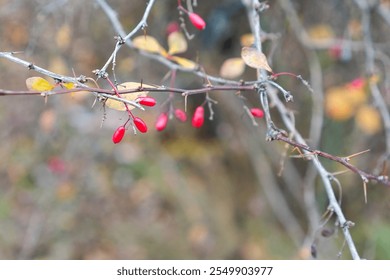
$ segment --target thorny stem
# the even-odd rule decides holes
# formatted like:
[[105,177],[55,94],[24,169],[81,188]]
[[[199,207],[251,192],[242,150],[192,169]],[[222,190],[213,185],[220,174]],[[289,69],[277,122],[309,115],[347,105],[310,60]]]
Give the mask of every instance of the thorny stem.
[[[258,51],[262,53],[261,33],[260,16],[257,8],[261,6],[258,0],[254,0],[252,1],[242,1],[246,6],[248,16],[251,27],[252,32],[254,35],[255,41],[255,46]],[[264,85],[260,84],[258,92],[260,96],[260,100],[266,117],[267,131],[266,140],[269,141],[273,140],[280,131],[274,124],[271,118],[269,106],[268,101],[268,97],[266,89]],[[257,69],[257,77],[259,84],[262,81],[267,80],[267,75],[265,71],[261,69]]]
[[[125,89],[121,90],[117,89],[117,93],[120,95],[142,91],[146,91],[160,93],[176,93],[185,96],[196,94],[205,93],[213,91],[225,92],[230,91],[258,91],[260,97],[266,95],[266,90],[263,84],[258,85],[231,85],[219,86],[207,85],[207,87],[190,90],[168,87],[155,87],[151,88],[145,87],[133,89]],[[57,89],[49,92],[31,91],[27,90],[21,91],[13,91],[0,89],[0,96],[32,95],[39,96],[49,96],[59,94],[66,94],[84,91],[87,91],[99,96],[106,98],[110,98],[138,108],[139,109],[144,110],[144,108],[136,102],[124,99],[117,95],[113,90],[109,89],[96,88],[87,86],[88,85],[77,83],[81,86],[71,89]],[[327,153],[316,150],[317,155],[333,160],[342,164],[353,172],[369,180],[378,182],[390,186],[390,182],[386,176],[369,174],[348,163],[342,158],[331,155]],[[284,136],[273,124],[269,111],[264,113],[267,119],[268,117],[270,135],[269,133],[270,140],[275,139],[283,141],[291,145],[296,146],[303,143],[292,142],[292,140],[284,141],[281,136]],[[74,82],[76,78],[61,76],[39,67],[36,66],[32,69],[38,72],[66,82]],[[30,65],[30,63],[21,59],[15,57],[9,53],[0,53],[0,57],[11,58],[11,60],[23,65]],[[262,101],[268,106],[268,98]],[[286,109],[282,103],[282,105],[285,111]],[[292,131],[296,129],[292,126]],[[281,115],[288,115],[288,113],[284,114]]]
[[[82,91],[88,91],[98,96],[102,96],[124,102],[127,109],[127,104],[143,109],[138,103],[122,99],[121,94],[145,90],[159,92],[180,93],[185,96],[219,90],[232,91],[250,91],[257,90],[265,113],[267,125],[267,140],[278,140],[303,150],[305,154],[312,160],[323,181],[329,200],[329,209],[336,214],[353,259],[360,259],[349,231],[353,223],[346,220],[334,193],[331,183],[331,174],[324,169],[317,157],[323,157],[338,162],[361,177],[364,183],[369,180],[375,181],[390,186],[389,177],[369,174],[357,168],[348,162],[348,158],[338,157],[309,147],[301,136],[296,130],[284,104],[277,98],[275,94],[271,94],[272,100],[276,105],[285,124],[292,134],[295,141],[276,128],[271,118],[268,101],[270,89],[264,85],[268,84],[282,91],[286,98],[288,92],[276,83],[268,79],[264,71],[258,70],[257,81],[246,83],[228,80],[208,75],[199,69],[189,69],[176,64],[160,55],[139,51],[143,55],[153,59],[167,66],[172,71],[179,70],[185,72],[189,72],[213,82],[225,84],[222,86],[208,86],[200,89],[188,90],[164,87],[147,89],[117,90],[113,83],[107,79],[115,91],[89,87],[84,84],[85,77],[74,78],[59,75],[18,58],[11,52],[0,52],[0,57],[2,57],[60,81],[74,83],[79,87],[72,89],[59,89],[44,93],[36,91],[16,91],[0,90],[0,95],[35,95],[44,96]],[[112,63],[114,72],[116,56],[123,43],[132,48],[130,38],[137,32],[147,26],[147,20],[155,0],[149,1],[141,21],[130,33],[126,34],[118,19],[115,11],[103,0],[95,0],[101,7],[111,21],[114,28],[119,34],[115,48],[113,52],[105,64],[97,73],[99,77],[106,77],[108,66]],[[260,3],[256,0],[242,0],[247,7],[248,16],[255,39],[256,48],[261,52],[261,33],[259,8]],[[356,0],[362,9],[366,35],[364,45],[366,52],[367,72],[373,73],[374,58],[373,45],[369,32],[369,20],[367,2],[363,0]],[[290,73],[282,73],[274,74],[272,78],[282,75],[290,75]],[[289,3],[289,1],[280,0],[281,3]]]
[[[312,148],[304,144],[299,143],[290,139],[281,134],[277,134],[274,140],[279,140],[289,144],[290,145],[309,152],[311,156],[318,156],[332,160],[341,164],[353,172],[357,174],[362,178],[384,184],[385,185],[390,186],[390,179],[386,176],[376,176],[365,172],[359,169],[353,165],[349,163],[350,157],[340,157],[318,150]],[[362,152],[357,154],[364,153]],[[366,152],[368,151],[363,151]]]
[[113,23],[116,30],[119,32],[120,40],[117,41],[115,48],[113,52],[103,67],[97,73],[98,77],[104,77],[107,69],[111,62],[115,62],[116,56],[118,52],[124,43],[128,43],[131,37],[135,35],[139,30],[147,27],[147,19],[154,4],[155,0],[149,0],[146,8],[142,18],[137,25],[132,31],[127,34],[125,32],[117,17],[116,12],[112,10],[110,6],[106,2],[105,0],[95,0],[101,7],[105,11],[107,15]]
[[[329,180],[328,173],[317,158],[313,157],[314,164],[319,172],[325,187],[331,206],[334,210],[342,227],[344,235],[353,259],[360,259],[359,254],[358,254],[352,238],[349,231],[349,226],[343,226],[348,223],[338,203]],[[255,46],[261,53],[261,34],[260,15],[256,9],[260,5],[258,0],[242,0],[246,6],[251,28],[255,38]],[[267,125],[267,140],[277,139],[279,137],[283,137],[287,144],[289,139],[289,138],[282,135],[274,125],[270,117],[268,102],[268,95],[265,90],[262,91],[260,91],[260,97],[266,117]],[[294,138],[296,138],[300,144],[307,146],[304,140],[296,130],[289,118],[287,117],[285,105],[280,102],[278,102],[280,112],[285,123],[289,125],[289,129],[294,132]],[[258,80],[264,80],[266,75],[264,71],[259,69],[257,74]],[[274,100],[278,98],[275,97]]]

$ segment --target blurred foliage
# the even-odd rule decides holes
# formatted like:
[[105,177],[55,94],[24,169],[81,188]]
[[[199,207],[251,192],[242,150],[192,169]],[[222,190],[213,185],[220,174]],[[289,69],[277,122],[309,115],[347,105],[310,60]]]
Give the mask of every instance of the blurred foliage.
[[[306,231],[308,227],[308,214],[303,205],[303,178],[310,165],[306,160],[288,157],[298,153],[279,143],[265,143],[264,122],[258,130],[251,125],[233,94],[219,92],[211,95],[218,101],[215,119],[200,130],[195,130],[187,123],[170,120],[166,131],[159,133],[152,130],[145,135],[128,133],[120,145],[112,145],[111,135],[124,117],[121,113],[107,109],[107,117],[101,126],[104,111],[99,103],[92,108],[94,98],[86,94],[50,97],[46,103],[39,97],[1,97],[0,104],[0,234],[0,258],[5,259],[291,259],[310,258],[310,248],[289,234],[274,213],[278,206],[267,200],[258,175],[278,174],[284,163],[283,175],[275,178],[278,189],[286,199],[299,227]],[[113,29],[103,12],[91,1],[52,1],[2,0],[0,14],[0,51],[24,51],[19,56],[59,74],[92,76],[92,70],[101,68],[115,46]],[[379,185],[368,185],[368,203],[364,204],[363,185],[359,177],[349,172],[339,176],[342,187],[342,206],[348,218],[357,224],[351,231],[363,258],[386,259],[390,257],[389,226],[390,200],[389,189]],[[207,29],[202,32],[189,28],[196,35],[184,57],[201,63],[209,74],[219,75],[220,67],[226,59],[240,56],[240,38],[249,31],[245,12],[236,1],[199,1],[197,12],[208,21]],[[372,151],[353,159],[353,164],[364,170],[376,172],[385,149],[384,131],[371,109],[372,101],[366,90],[359,104],[367,110],[362,116],[353,111],[341,111],[325,119],[320,149],[342,156],[368,149]],[[359,12],[351,1],[306,1],[293,1],[304,25],[313,39],[320,40],[335,36],[340,38],[349,27],[355,39],[361,37]],[[266,31],[281,34],[275,42],[264,41],[264,51],[274,71],[286,71],[309,77],[307,50],[299,44],[276,1],[271,1],[269,10],[263,13],[262,24]],[[332,94],[341,95],[348,83],[364,75],[364,53],[360,52],[346,59],[340,56],[340,49],[315,51],[322,66],[322,77],[329,101]],[[123,48],[118,56],[117,78],[120,83],[129,81],[159,84],[169,70],[156,62],[138,55],[135,51]],[[294,95],[294,102],[287,106],[296,111],[296,125],[303,135],[307,135],[313,106],[310,92],[297,80],[281,76],[278,81]],[[318,258],[333,259],[342,250],[341,258],[351,258],[332,219],[314,236]],[[157,1],[148,23],[147,33],[161,42],[167,42],[165,26],[179,17],[174,1]],[[25,79],[37,75],[3,59],[0,63],[0,88],[25,90]],[[110,1],[128,32],[136,25],[144,11],[145,1]],[[389,27],[379,19],[374,21],[373,38],[376,42],[389,44]],[[189,74],[178,72],[175,87],[192,88],[201,86],[203,81]],[[326,210],[327,198],[321,182],[317,180],[311,188],[315,190],[319,214]],[[160,108],[156,107],[139,114],[152,128]],[[201,103],[203,96],[189,98],[189,112]],[[339,164],[323,160],[325,166],[332,171],[344,170]],[[255,71],[247,67],[242,79],[255,79]],[[258,107],[258,98],[249,92],[246,97]],[[346,110],[351,106],[343,97],[333,102],[344,102]],[[178,97],[175,106],[184,108],[184,101]],[[251,153],[261,160],[259,165],[254,164]],[[276,123],[282,127],[276,112],[272,110]],[[161,102],[168,96],[153,94]]]

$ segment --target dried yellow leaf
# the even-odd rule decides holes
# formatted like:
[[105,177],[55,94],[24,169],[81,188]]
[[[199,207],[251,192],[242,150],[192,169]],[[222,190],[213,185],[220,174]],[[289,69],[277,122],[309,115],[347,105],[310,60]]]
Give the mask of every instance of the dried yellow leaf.
[[310,38],[314,41],[318,42],[325,41],[335,38],[333,30],[330,25],[324,24],[317,24],[319,25],[312,26],[312,27],[308,29],[308,34]]
[[154,53],[166,53],[165,49],[164,49],[154,37],[146,35],[142,35],[135,38],[134,38],[132,42],[134,46],[135,47],[141,50]]
[[267,59],[265,55],[261,52],[254,48],[250,47],[243,47],[241,52],[241,56],[247,66],[258,69],[262,69],[266,70],[270,72],[273,72],[267,61]]
[[55,86],[49,82],[45,79],[40,77],[31,77],[26,79],[26,85],[29,90],[42,91],[40,92],[48,91],[52,90]]
[[325,96],[325,110],[328,117],[337,121],[343,121],[349,119],[353,114],[355,110],[354,104],[350,102],[348,92],[345,87],[331,87],[327,92]]
[[227,79],[233,79],[238,77],[242,75],[245,69],[245,64],[242,58],[238,57],[236,58],[232,58],[225,60],[220,69],[220,76]]
[[62,50],[66,50],[69,46],[71,42],[72,37],[71,35],[72,31],[70,26],[68,25],[70,24],[63,24],[58,30],[55,38],[57,46]]
[[381,122],[381,118],[379,113],[378,110],[373,107],[373,106],[366,105],[359,108],[359,109],[356,115],[356,116],[355,120],[358,127],[365,133],[369,135],[372,135],[380,131],[382,126]]
[[[126,82],[117,86],[118,91],[127,90],[135,90],[140,89],[143,87],[155,87],[150,85],[133,82]],[[106,106],[112,109],[120,111],[124,111],[126,110],[126,106],[123,102],[111,99],[107,99],[105,103]],[[131,101],[135,101],[137,98],[146,96],[150,92],[146,91],[138,91],[136,92],[121,94],[121,98],[127,100]],[[127,107],[131,110],[135,108],[135,107],[128,104],[127,103]]]
[[176,56],[172,56],[168,58],[185,68],[189,69],[193,69],[197,68],[198,64],[192,61],[185,58],[180,57]]
[[61,85],[67,89],[71,89],[75,88],[75,84],[70,82],[66,83],[61,83]]
[[187,50],[188,46],[187,42],[184,36],[181,32],[172,32],[168,37],[168,45],[169,47],[168,54],[173,55],[173,54],[177,54],[185,52]]

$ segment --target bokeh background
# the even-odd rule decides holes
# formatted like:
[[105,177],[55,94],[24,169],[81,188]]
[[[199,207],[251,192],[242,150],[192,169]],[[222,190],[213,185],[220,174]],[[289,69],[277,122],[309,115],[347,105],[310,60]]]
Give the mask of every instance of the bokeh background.
[[[300,154],[281,143],[265,142],[265,123],[261,120],[258,127],[253,127],[234,93],[218,92],[210,95],[219,102],[215,108],[216,118],[199,130],[192,128],[189,121],[184,124],[172,119],[164,132],[156,132],[153,128],[156,118],[163,108],[158,106],[136,113],[145,120],[150,128],[148,133],[135,135],[128,132],[122,144],[114,145],[111,141],[112,132],[124,122],[125,114],[107,109],[103,124],[104,110],[100,104],[94,105],[94,96],[77,94],[50,97],[47,101],[37,96],[0,96],[0,259],[310,259],[315,255],[321,259],[350,258],[342,233],[338,230],[334,218],[320,220],[327,208],[327,198],[321,182],[312,171],[311,163],[301,158],[289,157]],[[105,14],[94,1],[58,0],[0,0],[0,51],[22,51],[18,56],[59,74],[93,77],[92,70],[101,68],[113,51],[115,33]],[[325,102],[312,101],[314,94],[328,94],[341,86],[345,88],[353,81],[360,78],[366,83],[365,58],[363,47],[351,49],[343,45],[310,50],[300,43],[279,1],[269,1],[270,9],[261,14],[263,29],[277,39],[264,41],[264,50],[274,71],[300,74],[309,81],[317,92],[312,94],[299,80],[289,77],[280,77],[277,81],[294,95],[294,103],[286,105],[296,114],[296,126],[304,137],[308,137],[311,115],[325,106]],[[368,203],[364,202],[363,184],[357,175],[348,172],[337,177],[341,181],[342,207],[348,219],[357,224],[351,231],[361,257],[372,259],[390,259],[390,189],[382,185],[368,183]],[[251,31],[241,1],[220,1],[198,1],[197,13],[207,20],[207,28],[200,33],[187,22],[188,30],[196,35],[184,57],[200,62],[209,74],[218,76],[222,63],[228,58],[240,56],[240,37]],[[382,123],[370,114],[366,125],[356,118],[355,107],[350,113],[343,111],[337,116],[325,112],[321,138],[318,148],[336,155],[345,156],[368,149],[372,151],[353,159],[353,164],[365,171],[389,174],[383,163],[386,155],[386,139]],[[342,38],[362,42],[361,13],[353,0],[339,1],[302,0],[291,2],[303,26],[313,40]],[[123,47],[118,56],[117,77],[119,82],[130,81],[170,85],[162,79],[170,69],[130,49]],[[371,31],[375,46],[384,57],[378,61],[376,78],[388,107],[390,99],[388,76],[390,48],[389,22],[373,10]],[[177,1],[156,1],[148,22],[147,32],[166,47],[166,26],[178,20]],[[25,90],[25,78],[39,75],[2,58],[0,62],[0,89]],[[110,0],[109,4],[115,9],[126,31],[132,30],[143,16],[145,1]],[[200,88],[205,81],[189,73],[178,72],[174,86],[182,88]],[[358,93],[364,95],[358,106],[371,106],[373,101],[366,87],[360,87]],[[189,98],[189,113],[204,100],[204,95]],[[339,164],[321,159],[330,172],[345,170]],[[374,1],[389,17],[390,1]],[[255,70],[247,68],[240,79],[255,80]],[[248,103],[259,106],[255,93],[247,93]],[[284,128],[276,110],[271,111],[277,126]],[[151,94],[161,103],[167,98],[167,94]],[[184,108],[184,101],[179,95],[174,104],[179,108]],[[316,63],[320,66],[315,72],[310,72],[310,66]],[[340,197],[340,190],[335,184],[335,192]]]

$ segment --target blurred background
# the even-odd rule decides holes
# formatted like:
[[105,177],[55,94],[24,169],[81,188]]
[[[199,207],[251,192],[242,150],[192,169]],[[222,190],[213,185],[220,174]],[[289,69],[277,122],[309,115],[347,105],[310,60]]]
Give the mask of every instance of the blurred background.
[[[244,112],[241,101],[232,92],[217,92],[210,95],[219,102],[214,108],[216,117],[199,130],[193,128],[188,120],[185,124],[172,118],[164,132],[154,130],[155,119],[164,108],[158,106],[136,113],[150,126],[147,134],[128,133],[120,144],[114,145],[111,140],[112,132],[126,120],[126,114],[94,105],[94,96],[83,94],[52,96],[47,101],[37,96],[0,96],[0,259],[309,259],[315,257],[322,259],[350,259],[350,254],[333,216],[327,219],[326,212],[328,201],[322,184],[308,160],[294,157],[300,154],[282,143],[265,141],[265,123],[262,119],[255,128]],[[388,77],[390,62],[389,1],[373,1],[371,34],[378,55],[375,75],[367,79],[362,38],[361,13],[354,1],[303,1],[269,1],[270,8],[262,14],[262,27],[269,35],[263,46],[274,72],[292,72],[309,81],[314,90],[313,94],[298,79],[280,76],[277,82],[294,95],[294,102],[285,105],[295,112],[296,126],[309,143],[324,151],[340,156],[346,156],[368,149],[372,151],[352,159],[352,163],[362,170],[389,175],[384,163],[389,154],[382,122],[367,86],[370,82],[377,83],[388,109],[390,100]],[[92,71],[103,66],[114,49],[116,34],[105,14],[95,1],[57,0],[0,0],[0,51],[22,51],[17,56],[56,73],[72,76],[84,75],[93,77]],[[369,259],[390,259],[390,188],[377,184],[368,184],[368,203],[364,202],[363,184],[358,175],[348,172],[337,176],[342,186],[333,185],[338,198],[342,194],[342,208],[348,219],[356,223],[351,232],[361,257]],[[200,33],[187,22],[187,29],[195,35],[188,51],[180,56],[200,62],[209,75],[218,76],[222,64],[226,59],[240,56],[241,37],[250,32],[245,10],[240,1],[199,1],[195,11],[207,21],[207,28]],[[169,69],[129,48],[122,48],[117,57],[116,75],[119,82],[135,81],[161,85],[170,83],[163,80]],[[147,34],[155,37],[166,48],[166,27],[173,22],[178,22],[177,1],[156,1],[148,22]],[[0,89],[25,90],[25,78],[41,75],[1,58],[0,63]],[[126,31],[131,31],[142,17],[146,1],[110,0],[109,4],[116,11]],[[286,16],[286,2],[290,4],[315,47],[310,48],[299,40],[299,34]],[[177,72],[175,88],[200,88],[205,81],[189,73]],[[312,141],[310,127],[313,115],[323,120],[319,142]],[[188,113],[203,102],[204,95],[188,98]],[[344,171],[339,164],[322,159],[324,166],[331,172]],[[256,78],[255,71],[247,67],[243,75],[236,79],[252,80]],[[260,106],[256,93],[244,93],[252,107]],[[277,126],[284,128],[275,108],[270,112]],[[178,95],[174,107],[184,109],[184,100]],[[151,93],[161,104],[169,95]],[[381,17],[377,10],[385,11]]]

